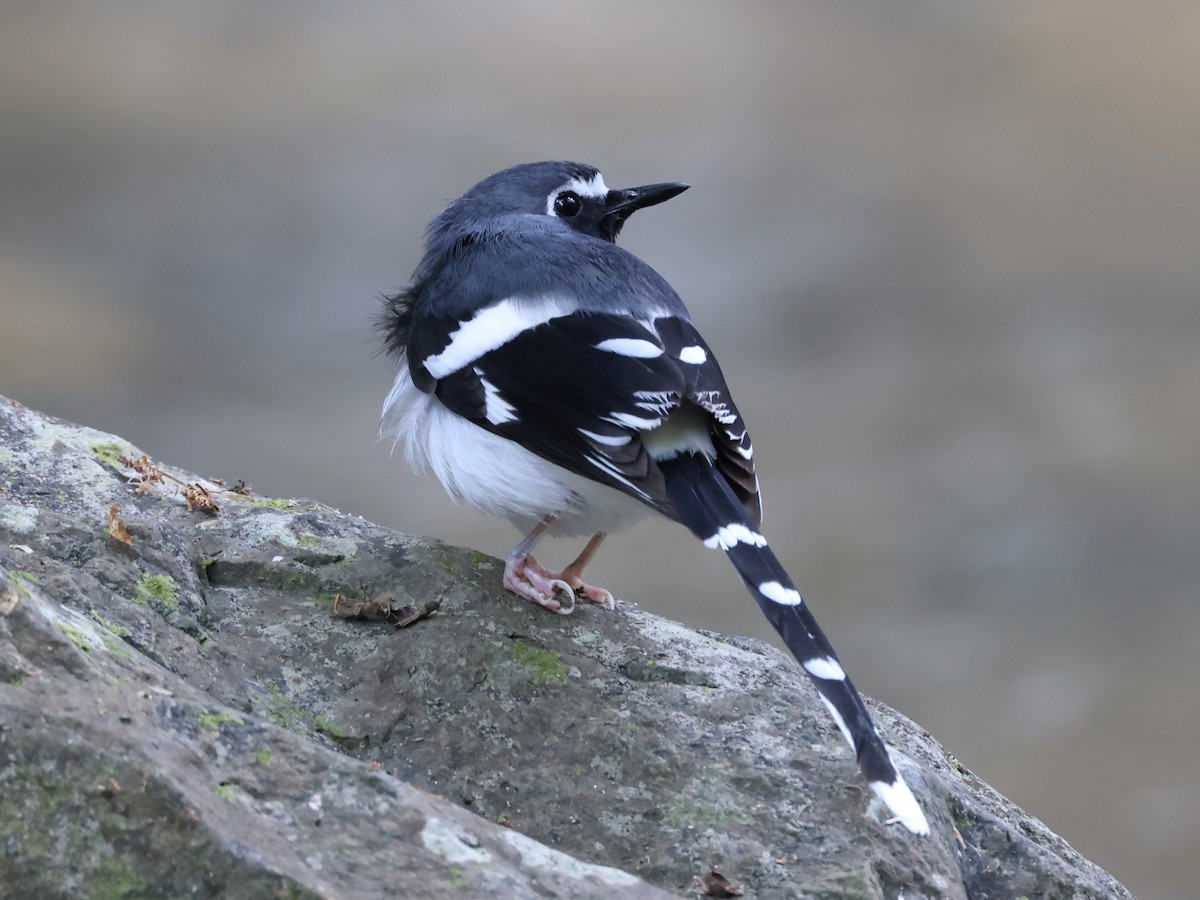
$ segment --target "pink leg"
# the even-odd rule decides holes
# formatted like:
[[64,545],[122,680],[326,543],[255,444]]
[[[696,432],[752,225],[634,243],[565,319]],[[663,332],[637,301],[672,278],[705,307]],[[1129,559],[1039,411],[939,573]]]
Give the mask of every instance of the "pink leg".
[[[531,555],[532,550],[556,518],[549,514],[515,547],[506,560],[503,582],[505,588],[556,613],[568,614],[574,610],[574,592],[568,583],[546,571]],[[569,605],[565,609],[555,595],[560,591],[569,597]]]
[[578,557],[559,574],[560,578],[568,583],[576,592],[581,593],[588,599],[603,606],[608,611],[615,609],[615,601],[612,594],[605,589],[583,583],[582,576],[585,568],[591,560],[606,535],[602,532],[595,533]]
[[[559,614],[568,615],[574,610],[575,592],[579,591],[588,599],[611,609],[615,606],[612,596],[608,591],[585,584],[580,576],[603,539],[602,532],[594,535],[577,559],[561,572],[552,572],[543,567],[531,554],[534,547],[554,521],[555,516],[547,516],[515,547],[506,560],[503,582],[505,588],[528,600]],[[565,608],[557,596],[561,592],[569,600]]]

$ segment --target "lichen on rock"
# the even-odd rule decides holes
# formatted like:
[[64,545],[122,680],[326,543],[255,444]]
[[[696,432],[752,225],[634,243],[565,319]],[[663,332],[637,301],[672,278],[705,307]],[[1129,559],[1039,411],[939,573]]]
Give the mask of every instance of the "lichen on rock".
[[[497,563],[473,551],[398,534],[307,500],[273,501],[227,490],[218,481],[163,469],[214,494],[219,511],[192,509],[168,488],[143,490],[124,461],[142,454],[119,438],[54,420],[0,397],[0,840],[0,886],[10,896],[633,897],[678,896],[714,870],[753,897],[1129,897],[1116,881],[968,773],[915,724],[878,705],[876,711],[934,826],[925,839],[890,824],[799,670],[767,645],[701,633],[621,603],[614,612],[582,607],[571,618],[552,616],[503,593]],[[387,594],[394,604],[432,612],[400,631],[383,621],[335,616],[331,597],[365,600]],[[133,543],[109,535],[108,512],[115,505]]]

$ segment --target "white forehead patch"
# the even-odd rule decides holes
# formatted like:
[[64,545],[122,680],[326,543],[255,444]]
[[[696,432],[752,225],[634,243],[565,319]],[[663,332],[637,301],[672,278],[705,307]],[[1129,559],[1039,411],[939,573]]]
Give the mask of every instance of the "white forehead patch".
[[601,174],[597,172],[592,178],[586,180],[579,178],[573,179],[562,186],[559,191],[569,190],[578,194],[582,197],[603,198],[607,195],[609,191]]
[[597,173],[589,179],[574,178],[562,185],[551,194],[547,200],[547,215],[554,215],[554,200],[560,194],[566,191],[573,192],[583,198],[601,199],[607,196],[609,191],[601,174]]

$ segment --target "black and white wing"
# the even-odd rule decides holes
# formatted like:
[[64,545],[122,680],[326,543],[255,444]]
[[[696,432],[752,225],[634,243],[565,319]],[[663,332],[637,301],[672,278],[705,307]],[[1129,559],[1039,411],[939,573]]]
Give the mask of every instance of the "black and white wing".
[[429,388],[452,411],[566,469],[621,490],[673,518],[678,518],[654,456],[662,456],[661,442],[645,436],[677,431],[669,437],[686,445],[711,442],[719,469],[756,523],[761,517],[751,442],[714,357],[688,320],[674,314],[641,319],[622,313],[588,312],[543,299],[536,302],[506,300],[477,312],[467,320],[413,335],[408,356],[418,384],[427,375]]

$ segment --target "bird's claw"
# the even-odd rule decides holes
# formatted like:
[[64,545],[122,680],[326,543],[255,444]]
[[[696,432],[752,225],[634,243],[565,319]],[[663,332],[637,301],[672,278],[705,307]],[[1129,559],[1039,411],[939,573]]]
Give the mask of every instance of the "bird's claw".
[[586,584],[581,581],[577,584],[573,585],[574,591],[578,594],[582,594],[585,598],[598,605],[610,612],[615,610],[615,599],[611,593],[605,589]]
[[[574,611],[576,600],[580,596],[610,611],[615,610],[615,600],[609,591],[585,583],[569,569],[562,572],[552,572],[546,569],[531,556],[527,556],[522,560],[506,564],[503,582],[505,588],[524,598],[560,615],[569,615]],[[568,601],[564,605],[559,596]]]
[[[575,603],[575,593],[571,586],[555,574],[548,572],[530,556],[523,560],[506,565],[503,581],[504,587],[512,592],[557,614],[568,615],[574,611]],[[565,607],[558,597],[560,592],[569,601]]]

